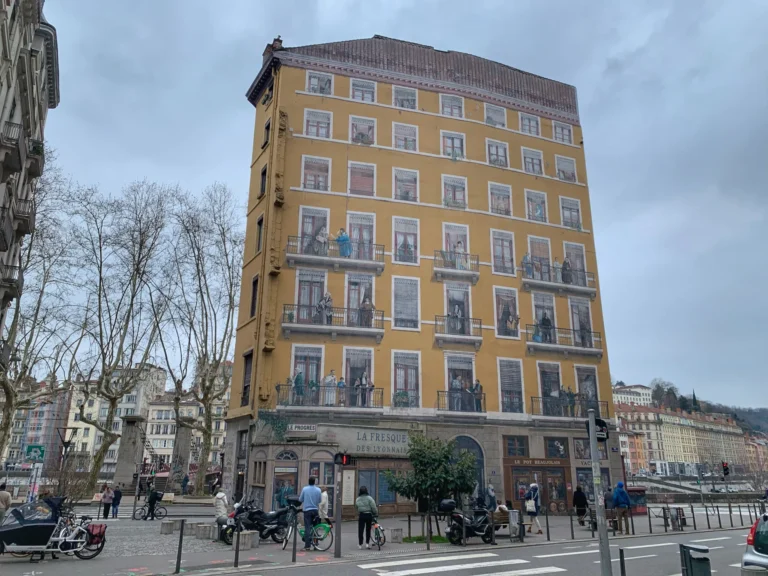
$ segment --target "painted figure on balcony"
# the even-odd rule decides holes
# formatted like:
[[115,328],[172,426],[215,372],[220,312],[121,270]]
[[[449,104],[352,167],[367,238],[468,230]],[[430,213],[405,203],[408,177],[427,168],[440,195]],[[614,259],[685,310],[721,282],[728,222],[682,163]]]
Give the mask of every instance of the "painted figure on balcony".
[[467,268],[465,261],[466,256],[463,241],[459,240],[454,246],[454,256],[456,263],[456,270],[463,270]]
[[334,369],[331,369],[329,375],[324,378],[323,383],[324,404],[327,406],[335,406],[336,402],[337,380]]
[[373,320],[374,312],[375,308],[371,302],[370,297],[366,296],[363,301],[360,305],[359,311],[360,325],[363,327],[369,328],[373,327]]
[[340,377],[337,384],[337,394],[338,398],[339,406],[343,407],[346,406],[346,385],[344,377]]
[[566,284],[572,284],[572,270],[570,261],[567,256],[564,260],[562,267],[562,282]]
[[353,387],[351,401],[351,406],[356,406],[362,402],[359,400],[361,397],[361,382],[360,378],[356,378]]
[[461,411],[461,406],[462,384],[457,373],[454,373],[453,379],[451,380],[450,389],[450,409],[454,411]]
[[475,402],[475,412],[482,412],[482,402],[483,388],[478,378],[476,380],[472,388],[472,392],[474,396]]
[[540,322],[540,326],[542,335],[543,342],[548,343],[552,343],[552,323],[546,312],[544,312]]
[[449,320],[453,325],[453,334],[464,334],[464,321],[463,314],[458,304],[454,306],[454,309]]
[[296,370],[294,374],[293,383],[294,400],[295,404],[299,405],[303,405],[304,391],[304,377],[302,371]]
[[527,251],[523,256],[522,263],[526,278],[533,278],[533,267],[530,255]]
[[554,270],[554,281],[557,283],[563,283],[562,276],[562,267],[558,260],[557,256],[554,260],[553,268]]
[[332,325],[333,315],[333,301],[330,293],[326,292],[322,298],[318,302],[316,306],[316,323],[323,323],[328,325]]
[[322,225],[318,232],[315,236],[313,246],[314,251],[316,255],[325,256],[328,252],[328,247],[329,235],[326,227]]
[[347,233],[344,228],[340,228],[336,237],[335,241],[337,242],[340,256],[345,258],[349,258],[352,253],[352,247],[349,235]]

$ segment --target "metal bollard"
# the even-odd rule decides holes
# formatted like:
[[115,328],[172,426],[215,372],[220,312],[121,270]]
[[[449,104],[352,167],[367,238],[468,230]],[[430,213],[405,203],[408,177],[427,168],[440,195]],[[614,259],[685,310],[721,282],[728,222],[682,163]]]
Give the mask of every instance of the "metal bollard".
[[569,510],[570,528],[572,540],[575,540],[574,528],[573,523],[573,512],[570,508]]
[[549,507],[548,504],[545,510],[545,516],[546,528],[547,540],[549,543],[550,539],[550,529],[548,517],[548,511]]
[[733,528],[734,527],[732,510],[732,506],[730,500],[728,503],[729,515],[729,519],[731,528]]
[[668,531],[668,517],[667,510],[666,508],[662,508],[663,515],[664,527],[665,533],[669,532]]
[[241,534],[240,526],[238,524],[238,528],[236,531],[235,553],[234,562],[234,567],[237,568],[239,567],[240,540]]
[[490,512],[491,518],[491,545],[497,545],[495,535],[496,530],[495,529],[495,513],[496,512],[492,511]]
[[635,531],[633,513],[631,506],[629,509],[630,522],[631,528],[631,532],[633,536],[635,535]]
[[462,503],[462,546],[465,547],[466,545],[466,516],[463,501]]
[[411,516],[412,515],[408,514],[408,538],[410,539],[412,538],[411,527]]
[[181,562],[185,524],[186,520],[182,518],[181,523],[179,538],[179,543],[177,553],[176,564],[174,574],[179,574],[181,569]]
[[425,524],[425,519],[424,515],[422,515],[420,516],[421,520],[421,536],[425,538],[426,537]]
[[525,508],[524,504],[521,504],[521,512],[519,516],[519,539],[522,544],[524,541],[525,535],[525,531],[524,516],[523,516]]
[[649,529],[649,533],[651,534],[653,533],[652,528],[652,524],[650,507],[647,508],[648,521]]
[[716,508],[719,526],[720,529],[722,529],[722,523],[719,508],[719,506],[714,507]]
[[592,521],[592,516],[590,512],[589,522],[590,524],[591,533],[591,537],[594,538],[595,536],[595,532],[596,514],[595,517],[595,522]]
[[292,554],[292,563],[296,563],[297,547],[298,520],[298,514],[295,512],[293,520],[293,531]]
[[748,509],[750,526],[753,524],[752,509],[751,505],[748,504],[747,507]]
[[695,531],[697,530],[697,526],[695,514],[693,504],[691,504],[690,507],[691,511],[691,515],[693,524],[693,530]]
[[742,528],[744,525],[744,521],[742,513],[741,505],[740,504],[738,505],[740,521]]
[[619,550],[620,572],[621,576],[626,576],[626,570],[625,563],[624,550],[623,548],[619,548]]
[[709,531],[711,528],[710,520],[709,516],[708,507],[709,506],[705,505],[705,512],[707,523],[707,527]]
[[612,525],[612,529],[613,535],[615,538],[616,534],[616,527],[618,523],[617,515],[615,515],[614,519],[611,523]]

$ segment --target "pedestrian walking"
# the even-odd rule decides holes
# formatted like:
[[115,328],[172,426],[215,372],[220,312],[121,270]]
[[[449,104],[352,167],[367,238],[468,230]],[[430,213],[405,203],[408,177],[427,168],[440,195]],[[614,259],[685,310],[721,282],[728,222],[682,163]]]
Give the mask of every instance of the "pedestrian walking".
[[573,496],[573,503],[575,507],[579,525],[584,526],[585,523],[584,518],[587,513],[588,503],[588,499],[581,486],[577,486]]
[[117,520],[118,516],[118,512],[122,497],[122,492],[121,485],[118,485],[114,490],[111,509],[112,513],[112,518]]
[[355,503],[355,507],[358,513],[358,538],[359,544],[358,549],[362,549],[363,545],[363,533],[365,530],[365,547],[370,550],[370,541],[372,524],[378,513],[377,507],[375,501],[369,494],[366,486],[359,487],[359,495]]
[[316,480],[315,477],[310,477],[307,485],[302,490],[300,494],[299,501],[303,504],[304,516],[304,550],[307,551],[317,549],[312,543],[312,529],[319,514],[319,505],[321,501],[322,494],[320,489],[315,484]]
[[613,493],[612,501],[615,509],[617,526],[620,534],[622,533],[622,517],[626,530],[626,534],[630,533],[628,513],[631,505],[630,499],[623,482],[618,482],[616,488]]
[[108,520],[109,514],[111,509],[114,496],[113,490],[105,483],[102,487],[101,496],[101,502],[103,506],[103,518]]
[[531,520],[531,524],[528,528],[528,533],[532,533],[532,528],[535,522],[537,528],[537,534],[544,534],[540,523],[538,519],[538,513],[539,515],[541,505],[539,488],[537,483],[532,483],[528,491],[525,496],[526,506],[526,511]]
[[327,486],[321,486],[321,499],[318,508],[319,517],[322,523],[330,524],[328,515],[329,503],[329,498],[327,490]]
[[487,502],[486,505],[487,509],[491,511],[491,512],[495,511],[496,507],[496,496],[494,487],[491,481],[489,479],[488,484],[486,491],[486,498]]
[[214,508],[215,516],[217,520],[223,518],[225,524],[228,513],[228,501],[226,495],[223,491],[219,491],[214,498]]
[[0,486],[0,525],[1,525],[5,516],[11,508],[11,494],[7,491],[7,487],[5,483],[1,483]]

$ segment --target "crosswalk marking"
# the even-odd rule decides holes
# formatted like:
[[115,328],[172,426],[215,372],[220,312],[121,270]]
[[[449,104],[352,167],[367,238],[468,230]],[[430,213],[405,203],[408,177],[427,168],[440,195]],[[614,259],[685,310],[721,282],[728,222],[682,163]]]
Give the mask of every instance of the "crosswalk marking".
[[497,554],[491,553],[476,553],[472,554],[449,555],[425,558],[416,558],[396,561],[382,562],[358,565],[358,568],[365,569],[373,569],[391,567],[401,565],[406,565],[443,562],[459,560],[465,560],[482,558],[497,557]]
[[[625,557],[624,560],[626,561],[640,559],[655,557],[657,557],[657,555],[653,554],[651,555],[645,555],[630,557]],[[610,561],[613,562],[619,562],[621,558],[615,558]],[[593,563],[598,564],[602,561],[599,560]]]
[[728,566],[730,567],[741,567],[741,563],[735,563],[737,564],[732,564]]
[[420,568],[390,572],[385,572],[386,576],[413,576],[423,574],[429,574],[433,573],[438,569],[441,571],[451,571],[472,569],[479,568],[485,568],[508,565],[524,564],[528,564],[529,561],[518,559],[510,559],[497,561],[481,562],[466,564],[457,564],[445,566]]
[[729,540],[733,537],[716,537],[718,538],[713,538],[694,540],[690,541],[693,543],[699,543],[715,541]]
[[566,572],[565,569],[552,566],[546,567],[533,568],[509,571],[486,574],[480,576],[534,576],[564,572]]
[[664,543],[645,545],[641,545],[635,546],[625,547],[626,550],[640,549],[669,546],[679,546],[679,543],[670,542],[672,543]]
[[541,555],[534,556],[534,558],[540,558],[538,559],[547,558],[562,557],[567,556],[589,554],[595,554],[601,552],[598,550],[586,550],[588,551],[583,551],[563,553],[557,553],[553,554]]

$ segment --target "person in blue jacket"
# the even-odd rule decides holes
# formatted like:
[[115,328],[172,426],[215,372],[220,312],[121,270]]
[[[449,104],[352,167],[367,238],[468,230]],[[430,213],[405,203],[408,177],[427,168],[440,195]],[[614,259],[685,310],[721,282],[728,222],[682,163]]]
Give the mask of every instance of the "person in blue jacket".
[[352,248],[350,238],[344,228],[340,228],[340,229],[335,239],[338,245],[339,251],[340,256],[346,258],[350,257],[352,252]]
[[624,482],[618,482],[616,488],[613,493],[613,505],[616,515],[617,526],[620,534],[622,533],[622,517],[623,519],[627,534],[630,533],[628,513],[631,506],[631,502],[628,494],[624,487]]

